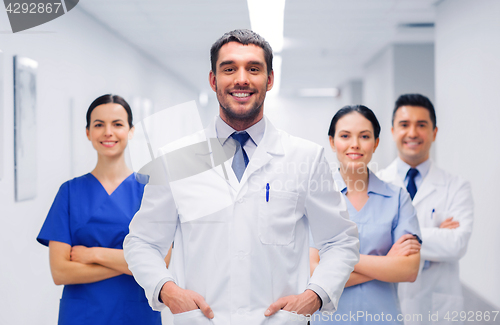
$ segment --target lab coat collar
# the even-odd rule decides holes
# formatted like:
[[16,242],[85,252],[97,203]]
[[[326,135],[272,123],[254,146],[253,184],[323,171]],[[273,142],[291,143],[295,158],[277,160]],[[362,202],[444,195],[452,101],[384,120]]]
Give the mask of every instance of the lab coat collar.
[[440,173],[438,169],[432,161],[429,171],[427,175],[424,179],[413,200],[413,204],[416,205],[420,202],[426,197],[433,193],[437,187],[444,186],[446,185],[446,183],[442,173]]
[[[224,146],[225,143],[231,136],[236,130],[226,123],[219,115],[215,119],[215,127],[218,139],[221,146]],[[245,130],[250,136],[250,140],[257,146],[258,146],[263,136],[265,129],[266,120],[263,118],[256,123]]]
[[[216,122],[219,117],[217,116],[216,115],[208,127],[204,130],[206,138],[208,139],[211,138],[217,138],[216,123]],[[223,144],[222,142],[221,145]]]
[[401,179],[398,174],[397,165],[397,159],[395,159],[386,169],[381,172],[385,175],[387,176],[383,179],[386,179],[388,183],[396,184],[397,185],[403,188],[406,188],[404,184],[404,179]]
[[424,180],[428,179],[433,184],[437,186],[445,186],[446,184],[446,180],[443,173],[440,172],[440,171],[432,161],[429,172],[427,176]]
[[[265,129],[263,137],[252,156],[240,182],[237,181],[235,176],[231,175],[229,178],[229,183],[233,189],[238,192],[242,189],[249,178],[254,172],[258,170],[271,161],[274,156],[279,156],[284,155],[284,149],[279,130],[275,128],[266,116],[264,116],[265,121]],[[217,136],[216,125],[217,117],[215,117],[210,125],[205,130],[205,134],[207,138],[216,138]],[[226,171],[234,174],[235,173],[227,170],[231,168],[229,163]],[[222,178],[226,176],[221,173],[223,172],[218,172]]]
[[261,143],[259,146],[265,151],[270,154],[275,155],[284,155],[284,150],[280,135],[280,131],[274,127],[270,121],[264,116],[266,126],[263,138]]
[[[415,206],[425,198],[431,194],[435,191],[437,187],[444,186],[446,183],[443,175],[432,161],[429,170],[426,176],[423,180],[413,200],[413,203]],[[399,176],[397,168],[397,158],[386,168],[387,173],[383,174],[388,175],[387,180],[391,183],[396,184],[400,186],[405,189],[404,179]]]
[[[402,178],[405,182],[409,169],[412,168],[412,167],[401,159],[402,158],[398,157],[396,159],[396,164],[399,177]],[[431,159],[427,159],[427,160],[417,166],[416,167],[422,178],[422,180],[427,176],[430,169],[430,167],[432,163]]]
[[272,160],[276,156],[280,156],[284,155],[284,150],[280,135],[280,131],[276,129],[268,119],[264,115],[265,123],[265,128],[264,135],[260,143],[257,147],[255,152],[250,159],[249,163],[245,171],[241,180],[240,185],[243,186],[252,174],[264,166]]
[[[264,148],[267,153],[275,155],[284,155],[284,149],[279,136],[280,130],[276,129],[266,116],[264,116],[263,119],[265,123],[265,130],[263,135],[262,140],[256,139],[257,148],[255,152],[259,151],[259,148]],[[211,123],[205,130],[205,134],[207,138],[217,138],[216,124],[217,120],[221,117],[216,116]],[[225,138],[219,140],[223,140],[219,144],[223,145],[227,137]]]

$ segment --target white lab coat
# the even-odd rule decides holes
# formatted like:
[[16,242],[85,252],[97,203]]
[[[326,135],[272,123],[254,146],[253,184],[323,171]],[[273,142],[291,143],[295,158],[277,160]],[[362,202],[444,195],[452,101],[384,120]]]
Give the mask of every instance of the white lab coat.
[[[297,321],[296,315],[281,310],[269,318],[263,316],[267,307],[281,297],[302,293],[310,283],[319,286],[331,298],[322,307],[324,311],[334,311],[345,284],[359,258],[359,244],[356,225],[348,219],[345,202],[335,186],[321,147],[278,130],[267,120],[263,138],[252,157],[239,184],[231,167],[232,158],[205,172],[161,185],[154,185],[154,179],[146,186],[141,207],[130,224],[130,232],[124,243],[125,258],[136,280],[145,289],[150,305],[157,311],[165,307],[158,299],[158,294],[164,282],[171,280],[181,287],[201,294],[214,311],[215,319],[209,320],[199,310],[174,315],[174,324],[258,325],[263,324],[307,324],[305,320]],[[164,149],[167,153],[182,146],[203,142],[208,138],[216,138],[215,122],[209,128]],[[315,241],[320,247],[321,262],[309,280],[309,225]],[[215,162],[211,154],[222,148],[215,148],[217,141],[209,141],[210,147],[206,155],[197,153],[192,157],[212,157],[209,161]],[[171,265],[167,270],[163,259],[175,237]],[[266,188],[267,183],[270,187],[268,200]]]
[[[458,177],[449,174],[432,163],[428,173],[421,184],[413,200],[413,204],[417,210],[417,214],[422,233],[421,262],[422,268],[426,260],[430,262],[430,266],[421,270],[415,283],[400,283],[398,292],[402,310],[404,314],[421,314],[423,322],[413,321],[405,321],[405,324],[461,324],[457,321],[449,322],[444,319],[448,312],[449,319],[464,309],[461,285],[459,277],[459,259],[465,255],[473,224],[473,201],[470,183]],[[385,169],[379,172],[378,176],[382,179],[405,188],[404,180],[400,178],[397,172],[397,159]],[[461,224],[457,229],[440,229],[439,225],[450,216]],[[438,313],[439,321],[429,321],[429,312],[434,316]],[[460,320],[459,316],[454,320]]]

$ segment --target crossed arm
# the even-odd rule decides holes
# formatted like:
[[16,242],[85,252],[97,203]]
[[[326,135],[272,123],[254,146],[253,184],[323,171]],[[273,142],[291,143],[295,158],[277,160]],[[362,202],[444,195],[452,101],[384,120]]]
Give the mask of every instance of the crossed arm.
[[459,178],[455,177],[448,186],[447,203],[442,213],[446,213],[447,219],[442,222],[439,227],[422,227],[421,231],[424,244],[421,251],[422,259],[434,262],[448,262],[457,261],[463,257],[467,250],[468,242],[472,233],[473,223],[474,205],[470,183]]
[[[56,241],[50,241],[49,246],[50,266],[53,279],[56,285],[92,283],[103,280],[123,274],[132,275],[124,258],[123,250],[110,248],[100,247],[71,246],[65,243]],[[170,253],[165,259],[167,266],[170,258]]]
[[[419,251],[421,246],[412,234],[407,234],[402,236],[395,242],[386,256],[377,256],[361,254],[359,263],[355,265],[354,270],[351,274],[345,286],[348,287],[370,281],[374,279],[386,282],[413,282],[417,278],[420,259],[420,255]],[[319,257],[318,250],[314,248],[310,248],[311,275],[319,262]]]
[[[360,255],[360,262],[356,265],[345,286],[348,287],[367,282],[375,279],[386,282],[414,282],[418,274],[418,269],[420,258],[420,250],[421,246],[412,234],[407,234],[400,237],[394,244],[386,256]],[[439,229],[455,229],[461,226],[459,222],[450,217],[441,223]],[[311,275],[319,262],[318,250],[314,248],[310,248]]]

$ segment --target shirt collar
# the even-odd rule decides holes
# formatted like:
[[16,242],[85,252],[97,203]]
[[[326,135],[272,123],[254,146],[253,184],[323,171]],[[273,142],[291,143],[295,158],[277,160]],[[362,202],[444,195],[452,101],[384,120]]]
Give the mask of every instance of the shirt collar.
[[[390,196],[394,195],[394,191],[390,189],[387,183],[386,183],[381,180],[369,169],[368,188],[368,194],[371,193],[380,195],[385,196]],[[346,194],[347,190],[346,184],[341,175],[339,171],[334,172],[334,180],[338,188],[341,193]]]
[[[405,162],[399,157],[397,159],[397,172],[401,179],[405,180],[409,169],[412,168],[410,165]],[[417,166],[416,169],[418,170],[421,177],[423,179],[426,177],[430,169],[431,165],[431,159],[427,159],[427,160]]]
[[[220,116],[217,116],[216,122],[215,124],[217,137],[221,143],[221,145],[224,145],[228,138],[236,131],[224,121],[222,119]],[[250,127],[245,130],[250,136],[250,138],[255,145],[258,146],[264,135],[265,129],[265,119],[263,118]]]
[[343,179],[338,169],[336,172],[335,170],[333,177],[338,189],[341,193],[346,194],[347,190],[347,188],[346,184]]

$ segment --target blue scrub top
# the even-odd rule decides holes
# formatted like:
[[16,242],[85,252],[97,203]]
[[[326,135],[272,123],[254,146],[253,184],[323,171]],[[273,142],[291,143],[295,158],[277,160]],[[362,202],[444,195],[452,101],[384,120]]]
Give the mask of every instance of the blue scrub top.
[[[128,225],[140,206],[144,189],[144,185],[136,181],[135,174],[129,175],[110,196],[101,184],[93,175],[89,173],[66,182],[61,186],[54,201],[37,239],[42,244],[48,246],[49,241],[57,241],[66,243],[72,246],[81,245],[88,247],[103,247],[119,249],[123,249],[123,241],[129,230]],[[74,325],[85,324],[100,325],[149,324],[161,325],[161,314],[152,310],[148,304],[144,291],[136,282],[132,276],[123,274],[112,278],[92,283],[85,284],[65,285],[60,303],[58,325]]]
[[[419,241],[421,236],[417,216],[410,197],[406,191],[394,185],[383,182],[373,173],[369,170],[368,191],[368,200],[361,210],[357,211],[346,196],[347,187],[338,170],[334,175],[334,179],[340,191],[344,194],[350,219],[358,225],[360,248],[360,254],[369,255],[386,256],[393,244],[404,234],[413,234],[417,236]],[[391,283],[374,280],[364,283],[346,288],[340,298],[337,311],[332,315],[324,315],[319,312],[312,316],[311,324],[404,324],[396,319],[401,312],[397,292],[397,283]]]

